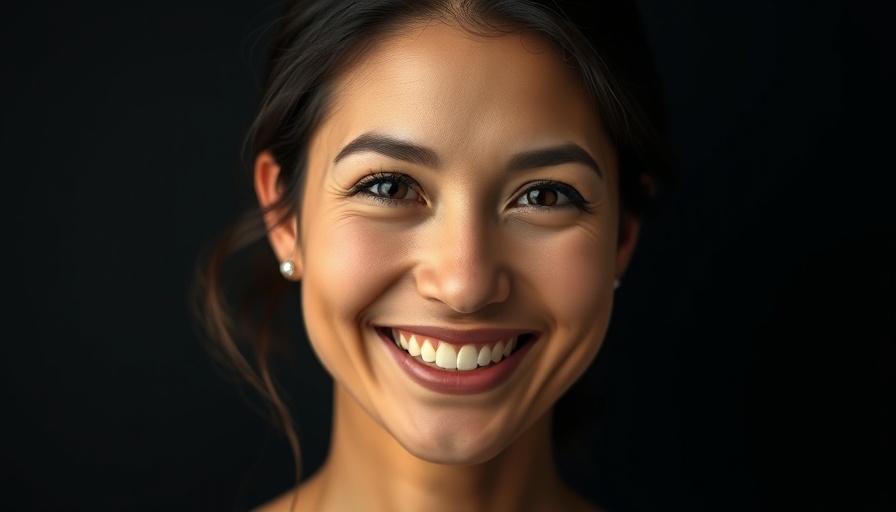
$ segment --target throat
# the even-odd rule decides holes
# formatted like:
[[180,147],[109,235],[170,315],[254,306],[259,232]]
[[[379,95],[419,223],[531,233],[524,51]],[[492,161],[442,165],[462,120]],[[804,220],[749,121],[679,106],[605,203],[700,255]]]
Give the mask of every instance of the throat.
[[318,481],[320,510],[382,510],[405,511],[425,510],[434,512],[464,510],[516,511],[557,509],[556,497],[568,492],[556,473],[551,449],[550,412],[494,457],[484,462],[466,465],[433,463],[414,456],[337,385],[334,394],[334,412],[330,451],[325,462],[313,479]]

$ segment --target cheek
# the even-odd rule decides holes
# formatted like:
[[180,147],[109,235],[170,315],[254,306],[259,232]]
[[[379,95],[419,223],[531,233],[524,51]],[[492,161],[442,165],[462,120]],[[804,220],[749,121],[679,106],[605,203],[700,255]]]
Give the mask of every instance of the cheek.
[[[345,219],[327,223],[321,219],[307,233],[303,240],[304,274],[302,282],[303,306],[306,328],[312,343],[325,365],[333,371],[332,361],[337,353],[350,357],[360,355],[362,347],[344,347],[344,343],[360,339],[358,329],[363,320],[362,314],[394,281],[397,274],[397,255],[402,252],[390,234],[370,228],[356,219]],[[353,348],[353,353],[345,355],[347,348]]]
[[563,261],[565,264],[547,266],[550,277],[550,282],[546,289],[552,309],[557,313],[561,329],[564,325],[574,329],[582,329],[578,334],[582,335],[608,321],[610,304],[613,274],[615,266],[615,252],[604,239],[581,239],[567,245],[562,256],[558,255],[556,261]]
[[536,281],[535,296],[554,330],[544,346],[543,363],[536,371],[537,375],[533,382],[539,383],[531,392],[545,408],[549,406],[577,380],[591,363],[599,350],[608,326],[612,307],[615,254],[614,232],[596,234],[592,231],[579,230],[558,235],[547,246],[550,250],[539,251],[536,259],[530,260]]
[[329,229],[325,229],[308,240],[306,262],[305,284],[311,287],[327,301],[332,315],[339,317],[356,314],[376,296],[381,292],[384,279],[389,270],[390,255],[399,251],[389,237],[363,228],[363,223],[353,222],[344,222]]
[[550,321],[558,330],[571,330],[580,336],[607,321],[611,304],[615,262],[615,245],[614,232],[586,230],[576,229],[557,234],[549,239],[538,241],[539,250],[531,251],[525,272],[529,275],[529,281],[533,283],[538,299],[551,317]]

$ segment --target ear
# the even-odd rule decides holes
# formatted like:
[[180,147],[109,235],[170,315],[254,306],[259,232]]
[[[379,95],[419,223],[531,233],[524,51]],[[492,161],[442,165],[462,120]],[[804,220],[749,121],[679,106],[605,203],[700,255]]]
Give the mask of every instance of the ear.
[[623,213],[618,234],[615,276],[620,281],[632,257],[637,241],[641,225],[641,219],[634,215]]
[[280,167],[273,156],[269,151],[262,151],[256,158],[254,169],[254,186],[259,203],[262,209],[270,243],[279,263],[289,260],[293,262],[295,271],[290,279],[297,280],[301,279],[303,269],[301,250],[299,243],[298,220],[288,206],[280,207],[273,206],[281,199],[283,191],[279,181]]
[[[617,247],[616,270],[615,276],[617,280],[621,280],[631,260],[638,238],[642,221],[640,217],[628,213],[622,212],[618,236]],[[653,177],[646,173],[640,173],[639,180],[642,188],[651,199],[656,199],[657,193],[657,184]]]

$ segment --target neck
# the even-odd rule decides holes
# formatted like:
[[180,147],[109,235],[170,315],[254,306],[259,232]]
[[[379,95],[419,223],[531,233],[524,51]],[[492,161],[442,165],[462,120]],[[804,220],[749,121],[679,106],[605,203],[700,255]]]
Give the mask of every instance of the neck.
[[471,465],[440,465],[419,459],[408,453],[391,435],[375,422],[337,385],[334,395],[334,413],[330,452],[327,461],[309,483],[314,489],[315,510],[416,510],[441,511],[470,510],[509,511],[564,509],[564,505],[582,505],[560,479],[555,468],[551,446],[551,412],[547,413],[501,453],[489,461]]

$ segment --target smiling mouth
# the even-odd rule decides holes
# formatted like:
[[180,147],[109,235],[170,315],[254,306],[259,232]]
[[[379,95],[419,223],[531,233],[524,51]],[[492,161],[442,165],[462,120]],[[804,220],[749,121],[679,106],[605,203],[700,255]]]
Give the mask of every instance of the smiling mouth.
[[484,343],[472,343],[458,344],[394,328],[381,328],[382,333],[389,338],[401,349],[421,363],[436,367],[442,370],[470,371],[489,366],[494,366],[510,356],[535,336],[529,333],[523,333],[519,335]]

